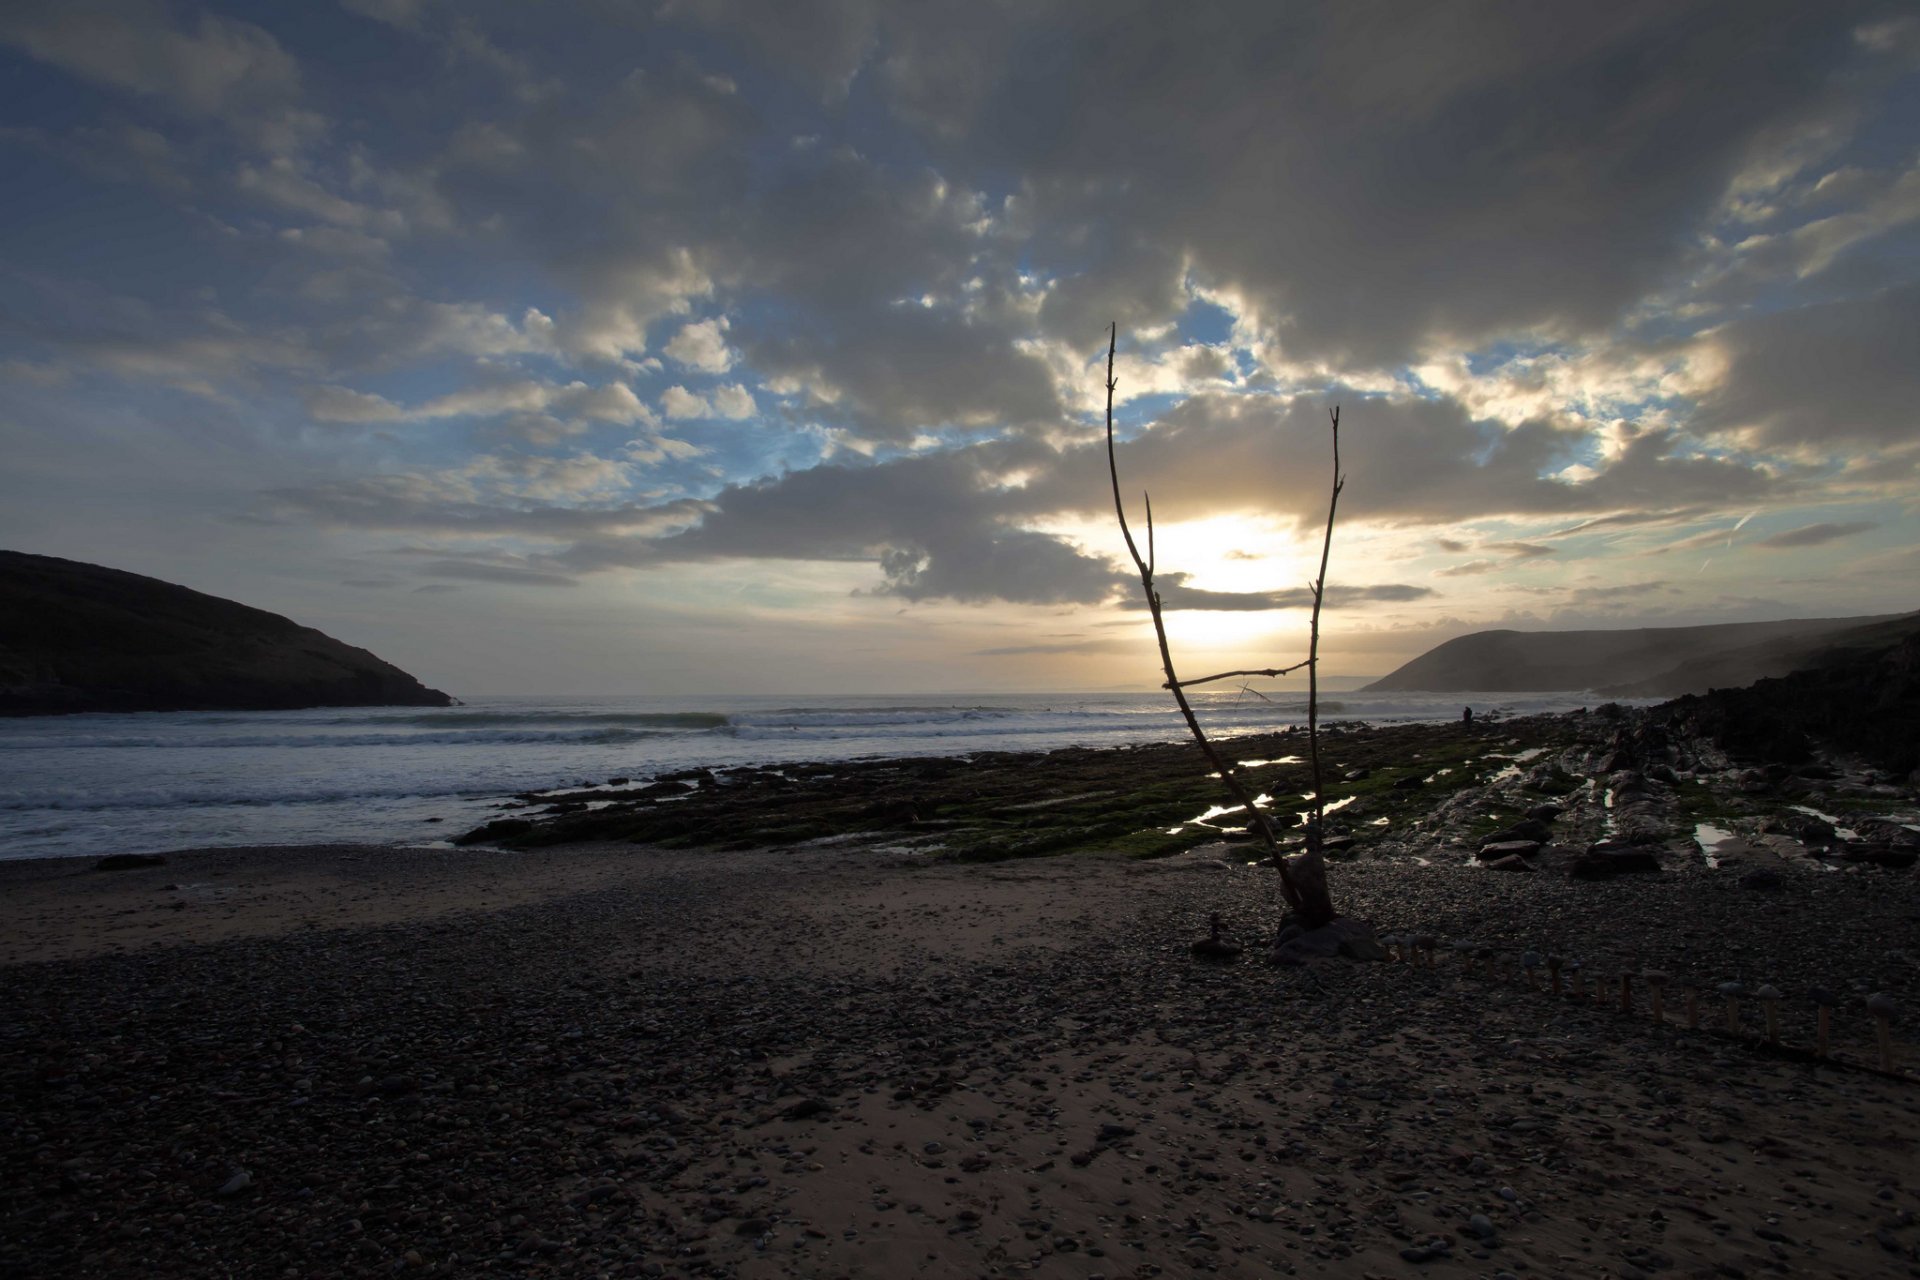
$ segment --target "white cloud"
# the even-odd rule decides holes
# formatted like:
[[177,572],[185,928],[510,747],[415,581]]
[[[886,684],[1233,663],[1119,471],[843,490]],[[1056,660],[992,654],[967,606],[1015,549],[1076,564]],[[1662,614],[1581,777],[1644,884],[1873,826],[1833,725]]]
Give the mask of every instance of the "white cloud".
[[717,388],[710,397],[702,397],[677,384],[666,389],[662,396],[662,410],[667,418],[679,420],[721,418],[731,420],[740,420],[752,417],[758,410],[753,396],[745,387],[738,384],[730,384]]
[[704,399],[678,384],[666,389],[661,398],[661,410],[668,419],[698,419],[712,416],[710,407]]
[[664,348],[666,356],[685,367],[712,374],[726,373],[732,366],[736,358],[723,337],[730,323],[724,316],[685,325]]
[[579,381],[562,384],[527,379],[466,388],[437,397],[412,408],[405,408],[381,396],[338,386],[320,386],[301,393],[311,416],[320,422],[357,423],[436,420],[461,417],[494,418],[509,415],[550,415],[556,420],[537,427],[533,434],[547,438],[571,433],[565,419],[599,421],[627,425],[656,423],[657,418],[626,384],[617,381],[595,386]]
[[397,421],[407,416],[402,408],[381,396],[340,386],[328,385],[306,389],[302,394],[309,416],[318,421],[336,423],[368,423]]
[[757,411],[757,406],[752,396],[745,387],[738,384],[730,384],[717,389],[712,397],[713,412],[717,416],[733,420],[742,420],[753,416]]

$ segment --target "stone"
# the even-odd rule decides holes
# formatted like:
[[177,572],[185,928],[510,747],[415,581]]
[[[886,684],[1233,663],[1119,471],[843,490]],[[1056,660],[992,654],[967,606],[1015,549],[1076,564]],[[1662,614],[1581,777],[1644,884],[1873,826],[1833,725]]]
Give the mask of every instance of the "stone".
[[1515,842],[1529,842],[1537,845],[1552,839],[1554,833],[1546,821],[1529,818],[1485,837],[1481,841],[1482,848],[1493,844]]
[[1525,858],[1516,854],[1509,854],[1486,862],[1485,866],[1490,870],[1530,873],[1535,869]]
[[1765,892],[1775,891],[1783,888],[1784,880],[1780,872],[1771,868],[1759,868],[1748,871],[1739,877],[1738,884],[1742,889]]
[[144,854],[122,853],[105,856],[94,864],[93,869],[103,871],[134,869],[166,865],[166,856],[158,854]]
[[1567,870],[1569,878],[1581,880],[1604,879],[1623,874],[1658,872],[1662,870],[1658,857],[1650,846],[1619,844],[1602,841],[1591,846],[1574,860]]
[[1510,857],[1531,858],[1538,854],[1542,846],[1540,841],[1515,839],[1483,844],[1478,852],[1481,860],[1489,863]]

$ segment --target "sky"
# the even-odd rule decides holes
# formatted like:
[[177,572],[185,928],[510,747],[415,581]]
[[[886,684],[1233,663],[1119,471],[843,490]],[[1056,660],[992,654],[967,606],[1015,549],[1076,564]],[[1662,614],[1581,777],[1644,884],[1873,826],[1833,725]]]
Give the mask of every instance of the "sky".
[[1117,462],[1138,533],[1151,495],[1160,586],[1181,673],[1299,661],[1332,471],[1328,409],[1339,406],[1342,493],[1325,622],[1328,675],[1378,675],[1466,631],[1672,625],[1920,609],[1920,22],[1898,3],[1396,4],[883,3],[878,0],[322,0],[252,5],[159,0],[8,0],[0,20],[0,546],[126,568],[286,614],[379,654],[452,693],[905,692],[1153,688],[1153,638],[1113,515],[1102,426],[1107,326],[1118,325]]

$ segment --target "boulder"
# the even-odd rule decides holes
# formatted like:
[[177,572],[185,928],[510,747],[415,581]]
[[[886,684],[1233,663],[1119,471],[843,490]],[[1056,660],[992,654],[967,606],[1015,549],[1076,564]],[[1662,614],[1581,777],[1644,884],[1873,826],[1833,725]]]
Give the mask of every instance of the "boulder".
[[1480,842],[1483,848],[1492,844],[1512,842],[1544,843],[1552,838],[1553,832],[1547,822],[1530,817],[1485,837]]
[[1662,869],[1654,847],[1601,841],[1596,843],[1575,859],[1568,869],[1568,876],[1573,879],[1586,880],[1606,879],[1623,874],[1658,872]]
[[1296,925],[1288,925],[1279,932],[1271,959],[1272,964],[1289,967],[1303,965],[1310,960],[1341,956],[1364,961],[1382,961],[1386,959],[1386,949],[1378,942],[1372,926],[1363,921],[1341,917],[1318,929],[1305,930]]
[[1497,861],[1513,858],[1525,859],[1534,857],[1539,853],[1542,846],[1541,842],[1532,840],[1505,840],[1482,845],[1479,851],[1479,858],[1490,865]]

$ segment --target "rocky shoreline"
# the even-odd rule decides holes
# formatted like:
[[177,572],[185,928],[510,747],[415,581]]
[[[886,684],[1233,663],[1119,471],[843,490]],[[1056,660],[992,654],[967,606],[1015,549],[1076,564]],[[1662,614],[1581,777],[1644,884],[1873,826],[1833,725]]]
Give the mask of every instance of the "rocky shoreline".
[[[1324,733],[1329,852],[1340,860],[1460,861],[1594,879],[1636,871],[1740,868],[1761,885],[1787,864],[1908,871],[1920,858],[1920,778],[1901,777],[1858,757],[1803,750],[1794,762],[1742,760],[1671,709],[1605,706],[1577,713],[1453,724],[1331,725]],[[587,841],[628,841],[666,847],[790,847],[821,840],[970,861],[991,861],[1094,848],[1154,858],[1213,840],[1249,840],[1193,745],[1183,743],[1144,747],[976,754],[969,757],[687,771],[635,784],[627,779],[525,795],[501,805],[505,815],[456,838],[458,844],[531,847]],[[1248,784],[1268,796],[1268,817],[1298,844],[1312,785],[1305,734],[1290,732],[1233,739],[1224,745]]]

